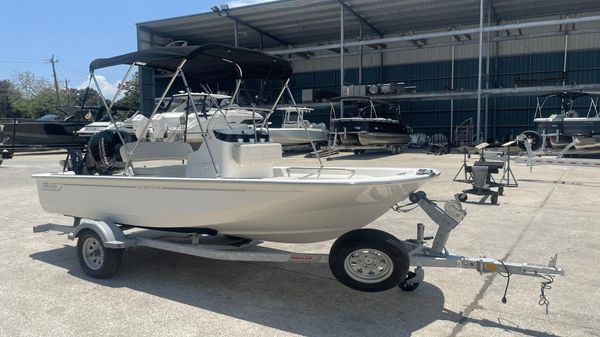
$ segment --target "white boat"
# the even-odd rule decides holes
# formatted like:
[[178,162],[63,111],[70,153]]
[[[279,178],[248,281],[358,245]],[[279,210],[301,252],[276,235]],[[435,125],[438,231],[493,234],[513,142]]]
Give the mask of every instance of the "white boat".
[[[188,93],[179,93],[172,96],[170,102],[165,107],[166,111],[156,113],[151,120],[150,125],[144,134],[144,128],[148,119],[139,111],[122,122],[116,123],[119,128],[125,128],[135,131],[137,137],[147,139],[151,141],[186,141],[196,148],[202,143],[202,136],[198,124],[198,120],[206,130],[209,122],[212,118],[210,127],[214,128],[241,127],[248,127],[263,122],[263,116],[254,108],[243,108],[231,102],[232,96],[220,94],[209,94],[202,92],[200,93],[190,93],[196,107],[198,118],[188,103]],[[89,124],[77,131],[78,136],[89,138],[100,131],[114,129],[113,123],[109,121],[99,121]]]
[[[93,138],[84,159],[77,162],[86,164],[85,170],[77,170],[80,174],[65,172],[34,175],[42,208],[49,212],[137,227],[214,234],[222,234],[252,239],[285,242],[314,242],[332,239],[352,230],[366,226],[440,173],[433,169],[395,168],[330,168],[321,166],[311,167],[282,167],[274,166],[281,158],[281,144],[271,142],[268,134],[255,129],[210,129],[214,116],[209,119],[206,130],[200,122],[200,129],[204,142],[195,152],[187,142],[152,142],[139,140],[127,143],[128,135],[122,135],[119,129],[103,131]],[[215,67],[224,70],[234,62],[240,74],[246,60],[251,68],[243,71],[257,76],[268,74],[282,77],[291,75],[291,66],[283,60],[255,51],[220,45],[207,45],[199,47],[156,48],[92,62],[90,70],[113,65],[127,63],[133,65],[142,64],[174,72],[170,84],[180,75],[188,95],[192,95],[186,80],[188,75],[212,74]],[[156,107],[143,129],[147,131],[157,111]],[[191,104],[197,120],[199,115],[195,104]],[[170,88],[169,84],[161,97],[161,102]],[[183,65],[192,67],[187,72]]]
[[175,104],[171,103],[172,108],[166,112],[158,113],[152,118],[150,131],[154,138],[161,138],[165,141],[184,140],[196,148],[203,142],[202,134],[200,130],[198,122],[202,125],[203,129],[213,128],[218,129],[232,127],[230,128],[250,127],[263,121],[263,117],[258,111],[262,109],[240,107],[232,102],[232,96],[220,94],[208,94],[203,92],[201,93],[192,93],[191,95],[196,106],[196,114],[188,103],[188,94],[183,92],[172,96]]
[[[121,224],[144,228],[213,230],[219,233],[253,239],[286,242],[313,242],[331,239],[351,230],[366,226],[389,210],[392,205],[405,199],[427,181],[438,175],[438,171],[426,169],[384,168],[310,168],[274,167],[273,163],[281,158],[281,144],[265,142],[253,143],[249,131],[239,130],[215,130],[212,137],[196,151],[184,150],[186,143],[142,143],[141,152],[153,147],[161,151],[169,151],[186,154],[187,164],[182,164],[134,169],[133,176],[121,175],[76,175],[70,172],[52,173],[35,175],[41,205],[45,211],[76,217],[110,221]],[[220,177],[216,177],[207,147],[212,149]],[[164,153],[165,159],[176,159]]]
[[[596,150],[600,149],[600,116],[597,106],[597,100],[592,97],[590,93],[574,92],[559,92],[545,95],[543,100],[540,104],[540,98],[538,98],[534,121],[538,126],[538,133],[549,139],[553,148],[563,148],[572,144],[578,150]],[[542,111],[549,99],[560,100],[560,112],[552,114],[547,117],[542,117]],[[587,105],[587,113],[582,113],[576,110],[576,105],[583,106],[583,103]]]
[[[288,107],[276,108],[284,113],[282,125],[280,128],[273,128],[269,127],[268,131],[272,141],[287,146],[310,144],[311,142],[316,143],[326,143],[328,139],[328,131],[326,125],[323,123],[315,124],[305,119],[304,114],[314,110],[306,107],[291,107]],[[268,115],[266,119],[267,120],[270,115]]]

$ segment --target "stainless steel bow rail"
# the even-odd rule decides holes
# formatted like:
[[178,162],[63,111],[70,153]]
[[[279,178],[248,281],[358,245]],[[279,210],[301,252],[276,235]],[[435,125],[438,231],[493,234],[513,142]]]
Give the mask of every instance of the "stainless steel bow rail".
[[[121,253],[123,249],[143,246],[200,257],[220,260],[301,263],[329,263],[334,276],[342,283],[354,289],[366,291],[381,291],[397,285],[404,291],[414,291],[424,279],[424,267],[473,269],[480,273],[499,273],[504,276],[517,275],[540,277],[547,283],[541,289],[549,289],[547,280],[553,275],[564,275],[564,271],[556,266],[556,254],[547,265],[510,262],[484,257],[468,257],[452,254],[445,248],[451,232],[463,220],[467,213],[457,200],[447,201],[442,209],[423,192],[419,191],[411,194],[409,198],[412,204],[418,205],[439,227],[434,237],[424,237],[424,224],[417,224],[417,239],[400,240],[387,233],[372,229],[360,229],[346,233],[336,240],[329,254],[309,254],[277,250],[259,246],[263,242],[223,235],[209,229],[197,229],[193,232],[184,233],[153,230],[141,230],[107,221],[81,220],[76,219],[74,226],[48,224],[34,226],[33,231],[37,233],[52,230],[70,234],[68,238],[72,240],[78,239],[78,251],[81,268],[91,276],[105,278],[115,275],[121,262]],[[383,238],[389,245],[390,239],[395,247],[400,247],[399,255],[370,240],[377,241],[377,237]],[[344,260],[342,252],[351,251]],[[391,287],[389,277],[399,277],[393,280]],[[542,292],[541,302],[547,300]],[[339,270],[346,271],[347,275],[341,275]],[[337,265],[337,259],[346,264]],[[432,239],[431,247],[425,243]],[[415,268],[408,272],[409,265]],[[387,264],[393,264],[391,269]]]

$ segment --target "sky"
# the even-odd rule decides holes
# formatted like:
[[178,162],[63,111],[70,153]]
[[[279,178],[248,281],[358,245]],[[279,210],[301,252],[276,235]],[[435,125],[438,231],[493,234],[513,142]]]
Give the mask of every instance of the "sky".
[[[52,67],[47,61],[54,55],[58,62],[56,66],[58,79],[63,85],[67,78],[69,87],[87,87],[88,69],[89,63],[96,58],[109,57],[133,51],[137,49],[136,23],[179,16],[195,14],[210,11],[211,6],[228,3],[231,8],[270,0],[118,0],[83,1],[65,0],[47,1],[33,0],[2,0],[0,15],[0,79],[13,80],[19,72],[29,71],[52,80]],[[97,76],[105,96],[112,96],[118,83],[126,71],[126,67],[97,71]]]

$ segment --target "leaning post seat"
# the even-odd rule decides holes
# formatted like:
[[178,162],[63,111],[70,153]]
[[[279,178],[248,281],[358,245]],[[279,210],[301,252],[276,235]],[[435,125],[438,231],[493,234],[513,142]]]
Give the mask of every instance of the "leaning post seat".
[[254,136],[254,130],[248,129],[220,129],[209,131],[213,134],[204,142],[199,149],[188,156],[187,177],[214,177],[215,173],[207,147],[209,146],[219,172],[222,178],[268,178],[273,177],[273,164],[282,158],[281,143],[271,143],[268,133],[257,132]]

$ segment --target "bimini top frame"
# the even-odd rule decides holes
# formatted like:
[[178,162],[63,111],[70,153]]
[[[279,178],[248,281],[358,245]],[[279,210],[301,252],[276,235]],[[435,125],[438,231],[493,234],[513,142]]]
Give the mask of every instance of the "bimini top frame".
[[[202,83],[220,80],[240,80],[244,78],[267,79],[289,79],[292,71],[290,63],[281,58],[265,54],[259,51],[219,44],[206,44],[199,46],[185,46],[152,48],[109,58],[96,59],[90,63],[90,81],[93,80],[100,95],[104,98],[100,87],[94,73],[98,69],[119,65],[130,65],[109,106],[104,99],[102,100],[121,141],[129,154],[123,174],[128,174],[135,150],[140,142],[139,138],[132,149],[128,148],[112,115],[112,107],[123,87],[134,66],[144,66],[173,72],[169,82],[143,128],[142,134],[146,133],[153,117],[157,112],[177,77],[181,78],[198,123],[203,138],[206,144],[206,133],[201,125],[190,87],[187,79],[197,81],[205,92],[209,93],[209,97],[222,113],[217,102],[211,95],[208,86]],[[207,147],[216,175],[221,176],[209,147]]]
[[[534,118],[543,118],[542,111],[548,99],[556,97],[560,99],[561,103],[561,110],[560,114],[566,114],[573,110],[575,104],[575,100],[582,97],[589,97],[590,101],[586,118],[600,116],[599,112],[598,114],[597,103],[598,99],[593,97],[592,93],[580,92],[571,92],[565,91],[563,92],[550,93],[539,97],[537,97],[536,110]],[[574,116],[568,116],[571,117],[576,117]]]

